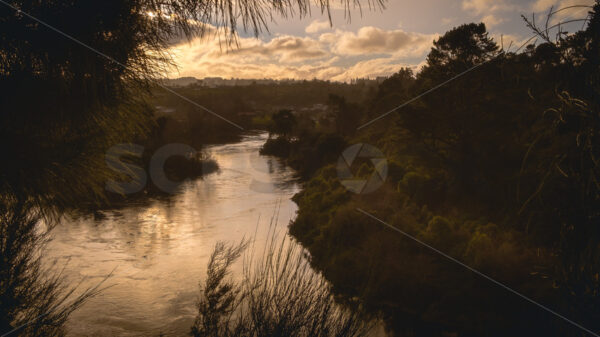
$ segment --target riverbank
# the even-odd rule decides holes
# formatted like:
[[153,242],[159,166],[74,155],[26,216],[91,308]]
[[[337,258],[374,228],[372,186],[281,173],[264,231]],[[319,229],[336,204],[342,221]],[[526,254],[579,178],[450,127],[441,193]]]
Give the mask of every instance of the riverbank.
[[[421,93],[475,65],[473,59],[490,60],[489,51],[499,49],[482,24],[467,24],[454,28],[435,42],[425,67],[418,73],[403,68],[380,85],[370,98],[358,103],[332,97],[331,121],[320,121],[283,111],[263,152],[280,155],[303,175],[303,190],[292,199],[298,204],[298,215],[290,226],[290,233],[309,250],[314,268],[321,270],[340,295],[350,299],[360,299],[365,306],[384,315],[389,330],[398,335],[505,336],[580,336],[582,331],[560,316],[569,317],[592,331],[600,330],[598,259],[600,193],[598,148],[590,144],[598,143],[598,97],[585,88],[598,80],[587,75],[599,55],[582,52],[579,56],[583,62],[573,62],[571,52],[598,38],[598,17],[593,25],[559,43],[546,43],[521,54],[504,53],[466,76],[421,98]],[[356,194],[342,187],[336,165],[346,144],[350,145],[368,143],[383,152],[389,170],[385,183],[371,194]],[[374,170],[368,160],[350,169],[355,177]],[[399,110],[397,105],[417,97],[421,99]],[[553,311],[532,305],[531,301],[542,303]],[[548,52],[559,62],[546,63]],[[334,135],[340,141],[322,142]],[[452,56],[469,54],[459,61]]]

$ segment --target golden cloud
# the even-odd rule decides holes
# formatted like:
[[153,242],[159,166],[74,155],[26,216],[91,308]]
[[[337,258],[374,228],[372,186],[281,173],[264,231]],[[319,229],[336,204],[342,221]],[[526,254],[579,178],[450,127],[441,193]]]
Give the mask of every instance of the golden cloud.
[[405,65],[415,67],[423,60],[436,36],[405,32],[401,30],[384,30],[373,27],[363,27],[356,33],[338,30],[312,37],[308,36],[303,37],[288,35],[277,36],[268,41],[237,36],[238,47],[226,48],[215,39],[198,39],[172,47],[170,52],[179,67],[177,71],[171,73],[169,77],[194,76],[199,78],[217,76],[227,78],[270,78],[279,79],[286,78],[309,79],[315,78],[345,81],[359,77],[372,77],[392,74]]

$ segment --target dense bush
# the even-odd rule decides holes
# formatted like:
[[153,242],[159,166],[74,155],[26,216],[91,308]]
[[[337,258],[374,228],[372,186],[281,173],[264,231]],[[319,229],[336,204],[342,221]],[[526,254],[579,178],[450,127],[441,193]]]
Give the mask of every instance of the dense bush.
[[462,25],[451,30],[435,42],[424,68],[418,75],[404,69],[383,83],[367,104],[363,118],[365,122],[391,109],[396,98],[410,98],[479,63],[487,62],[476,70],[387,117],[385,122],[377,122],[346,142],[374,144],[384,152],[390,163],[390,176],[385,185],[372,195],[355,195],[341,188],[332,165],[315,171],[295,199],[300,211],[289,231],[311,252],[312,262],[332,282],[335,290],[352,298],[360,298],[367,307],[384,312],[390,328],[399,335],[516,335],[579,336],[580,331],[480,277],[359,213],[356,208],[362,209],[413,237],[477,269],[593,330],[598,329],[600,283],[597,276],[600,271],[600,212],[600,175],[598,137],[600,133],[598,91],[600,24],[600,6],[597,2],[586,28],[573,34],[562,34],[553,42],[539,30],[544,42],[538,46],[528,46],[523,53],[501,53],[488,35],[483,24]]
[[296,243],[289,241],[284,237],[279,240],[274,231],[266,243],[267,247],[262,255],[254,256],[254,252],[245,255],[243,263],[244,274],[239,282],[228,279],[229,268],[242,254],[248,243],[243,242],[236,246],[218,243],[213,251],[208,265],[207,276],[202,289],[198,307],[198,315],[191,332],[192,336],[215,337],[240,336],[256,337],[277,336],[306,337],[341,337],[366,336],[371,325],[356,312],[343,307],[335,302],[329,285],[322,276],[312,270],[306,258],[305,251]]
[[49,234],[52,227],[40,225],[41,216],[32,211],[30,205],[26,204],[14,203],[9,206],[0,204],[0,332],[5,336],[12,334],[16,336],[64,336],[67,332],[64,325],[70,314],[80,306],[89,298],[97,294],[102,283],[88,289],[77,289],[77,287],[68,287],[63,284],[63,277],[59,271],[54,270],[54,266],[43,266],[41,258],[41,252],[50,238]]
[[271,155],[279,157],[289,157],[292,145],[290,141],[284,138],[276,137],[278,138],[269,138],[261,148],[260,150],[260,154],[265,155]]

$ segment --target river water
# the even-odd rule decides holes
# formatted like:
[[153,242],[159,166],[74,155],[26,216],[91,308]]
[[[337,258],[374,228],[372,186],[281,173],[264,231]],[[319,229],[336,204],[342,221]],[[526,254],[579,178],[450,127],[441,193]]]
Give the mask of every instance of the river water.
[[82,281],[82,288],[98,283],[114,270],[113,274],[104,284],[110,287],[91,299],[71,315],[68,326],[70,336],[158,336],[162,333],[167,336],[180,336],[188,333],[196,315],[195,305],[199,291],[199,282],[204,279],[207,262],[216,242],[223,241],[234,243],[256,235],[255,249],[262,249],[273,215],[279,213],[273,223],[280,232],[285,233],[289,222],[295,215],[296,206],[290,199],[299,189],[293,170],[283,165],[275,158],[259,155],[258,150],[268,137],[264,133],[245,136],[240,143],[211,146],[205,149],[218,163],[220,171],[183,184],[179,193],[166,199],[152,200],[99,214],[65,219],[53,230],[54,240],[47,246],[46,261],[57,261],[58,266],[66,265],[64,274],[69,285]]

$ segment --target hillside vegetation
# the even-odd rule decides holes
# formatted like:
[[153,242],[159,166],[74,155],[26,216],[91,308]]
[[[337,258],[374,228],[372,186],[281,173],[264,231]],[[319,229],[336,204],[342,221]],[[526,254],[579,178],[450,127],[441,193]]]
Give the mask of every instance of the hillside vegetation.
[[[296,118],[290,131],[280,122],[262,152],[280,154],[306,178],[303,190],[293,198],[299,206],[297,219],[291,224],[290,232],[310,251],[313,265],[324,273],[339,294],[359,299],[370,309],[384,313],[389,330],[401,336],[459,335],[464,336],[583,336],[583,331],[366,216],[358,208],[480,271],[594,331],[600,330],[600,309],[598,305],[600,261],[600,95],[600,4],[596,3],[586,28],[573,34],[560,34],[553,40],[541,29],[533,27],[542,43],[526,46],[517,52],[503,51],[488,35],[484,24],[465,24],[450,30],[435,42],[424,67],[418,74],[404,68],[381,84],[372,96],[356,104],[331,96],[336,113],[332,126]],[[340,183],[334,164],[347,144],[369,143],[384,151],[390,172],[383,187],[368,195],[349,192]],[[476,69],[429,94],[367,126],[360,126],[431,88],[479,64]]]

